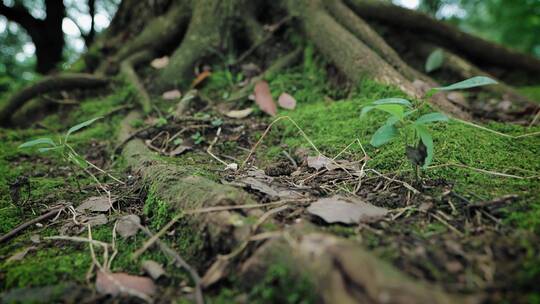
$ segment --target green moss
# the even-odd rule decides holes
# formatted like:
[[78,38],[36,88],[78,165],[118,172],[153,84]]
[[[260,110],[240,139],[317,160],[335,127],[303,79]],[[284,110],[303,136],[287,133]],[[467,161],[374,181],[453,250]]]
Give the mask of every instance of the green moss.
[[527,87],[522,87],[518,89],[520,93],[526,96],[527,96],[535,101],[540,102],[540,86],[529,86]]
[[153,228],[158,229],[162,227],[171,220],[174,215],[171,205],[165,201],[161,200],[160,195],[156,191],[155,187],[151,186],[150,185],[145,202],[144,209],[144,214],[150,218]]
[[9,263],[5,262],[2,266],[2,272],[5,272],[5,280],[2,284],[2,288],[27,287],[43,286],[69,280],[73,280],[83,282],[85,274],[92,261],[88,252],[80,251],[75,251],[68,247],[63,248],[45,248],[27,256],[21,261]]
[[316,295],[313,291],[314,285],[307,276],[307,275],[291,273],[290,268],[285,264],[278,264],[272,264],[266,271],[264,278],[257,284],[250,289],[249,295],[250,303],[316,303]]

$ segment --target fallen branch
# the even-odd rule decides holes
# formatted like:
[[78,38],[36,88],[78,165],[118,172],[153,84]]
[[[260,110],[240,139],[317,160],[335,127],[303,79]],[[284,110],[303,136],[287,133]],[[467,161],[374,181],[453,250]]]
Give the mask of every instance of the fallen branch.
[[23,231],[34,224],[49,218],[53,217],[63,210],[66,206],[58,206],[51,209],[51,210],[44,214],[34,219],[28,221],[18,226],[9,232],[0,237],[0,244],[11,239],[19,233]]

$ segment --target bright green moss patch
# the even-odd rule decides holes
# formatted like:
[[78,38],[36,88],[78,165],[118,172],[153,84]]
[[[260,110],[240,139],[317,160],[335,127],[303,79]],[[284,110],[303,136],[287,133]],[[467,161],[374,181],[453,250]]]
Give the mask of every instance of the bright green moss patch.
[[522,87],[518,89],[523,95],[527,96],[535,101],[540,102],[540,86],[530,86],[526,87]]
[[249,298],[251,303],[286,303],[291,304],[302,303],[304,304],[316,302],[316,293],[313,291],[314,285],[306,275],[300,274],[293,274],[288,266],[284,264],[272,264],[266,271],[265,275],[261,281],[250,289]]

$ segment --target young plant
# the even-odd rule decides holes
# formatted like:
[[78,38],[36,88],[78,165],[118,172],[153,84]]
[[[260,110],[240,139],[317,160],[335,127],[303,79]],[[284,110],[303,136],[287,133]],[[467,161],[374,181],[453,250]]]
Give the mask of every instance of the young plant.
[[97,178],[87,170],[89,166],[107,175],[116,181],[122,182],[115,178],[85,159],[76,152],[70,144],[69,141],[70,135],[92,124],[102,117],[98,117],[78,124],[72,127],[62,136],[56,141],[49,137],[40,138],[23,143],[18,147],[19,149],[37,147],[39,152],[44,153],[58,153],[66,162],[74,165],[93,177],[97,182]]
[[[418,177],[418,169],[421,167],[425,169],[430,165],[433,159],[434,151],[434,146],[433,139],[428,127],[429,124],[437,122],[447,122],[449,119],[446,115],[436,112],[425,114],[415,119],[411,118],[418,109],[409,100],[401,98],[389,98],[377,100],[364,107],[361,112],[361,119],[373,110],[378,110],[391,114],[386,121],[374,134],[371,139],[370,144],[375,147],[379,147],[389,142],[399,135],[414,133],[414,146],[406,146],[406,156],[416,168]],[[478,76],[444,87],[434,88],[425,93],[428,98],[440,91],[444,91],[464,89],[492,84],[496,84],[496,81],[488,77]]]

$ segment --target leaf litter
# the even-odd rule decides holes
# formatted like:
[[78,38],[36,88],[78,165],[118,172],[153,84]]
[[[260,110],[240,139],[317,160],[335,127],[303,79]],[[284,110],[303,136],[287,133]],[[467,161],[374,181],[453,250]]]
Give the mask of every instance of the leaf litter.
[[373,222],[385,217],[388,213],[388,209],[375,206],[357,198],[346,198],[338,195],[327,198],[323,198],[313,203],[307,208],[307,212],[321,218],[328,223],[334,223],[353,224]]

